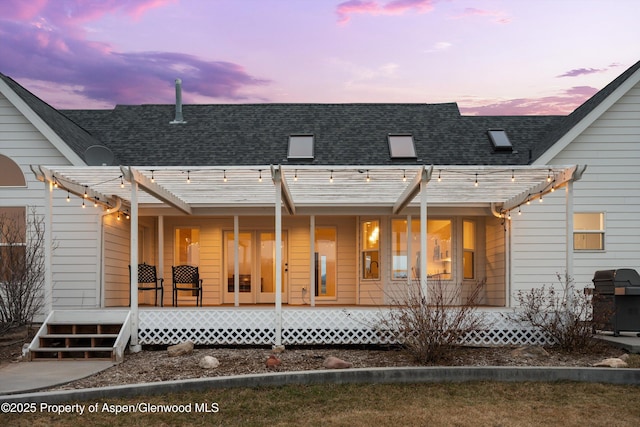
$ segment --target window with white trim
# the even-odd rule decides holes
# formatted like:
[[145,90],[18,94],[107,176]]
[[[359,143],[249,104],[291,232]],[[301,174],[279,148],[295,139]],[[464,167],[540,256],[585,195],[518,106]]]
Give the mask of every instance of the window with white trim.
[[574,250],[578,251],[599,250],[604,250],[605,240],[604,213],[600,212],[593,212],[591,213],[574,213],[574,225],[573,236]]
[[20,272],[24,271],[26,259],[26,209],[23,207],[0,207],[0,283],[15,282],[15,274],[21,274]]

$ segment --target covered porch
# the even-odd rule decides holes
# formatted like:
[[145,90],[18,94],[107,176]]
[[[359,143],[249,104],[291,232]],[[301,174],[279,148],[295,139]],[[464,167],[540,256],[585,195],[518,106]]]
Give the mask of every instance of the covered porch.
[[[452,209],[482,209],[498,219],[506,234],[501,244],[506,255],[501,269],[505,306],[510,306],[509,228],[511,215],[517,215],[521,205],[565,187],[567,240],[573,227],[572,185],[581,175],[583,168],[572,166],[537,167],[525,166],[338,166],[277,166],[182,167],[141,166],[137,167],[38,167],[33,170],[47,183],[47,222],[56,214],[51,195],[57,186],[82,199],[82,203],[102,205],[101,220],[130,216],[128,265],[140,264],[140,224],[150,217],[156,221],[155,258],[160,277],[168,277],[167,267],[176,263],[167,245],[164,223],[172,218],[226,218],[229,254],[220,255],[220,265],[234,252],[233,262],[207,273],[219,283],[217,292],[226,291],[230,300],[219,299],[218,306],[202,308],[139,308],[138,277],[134,268],[129,278],[132,319],[132,345],[166,343],[181,337],[198,343],[286,345],[311,343],[358,344],[382,343],[369,326],[380,308],[359,306],[368,302],[355,299],[349,308],[325,307],[316,292],[318,276],[311,271],[318,261],[315,234],[321,219],[329,216],[351,218],[406,218],[407,224],[419,223],[419,240],[406,239],[403,262],[406,273],[393,282],[420,283],[423,295],[427,295],[427,281],[436,279],[429,272],[435,259],[427,239],[427,225],[431,213]],[[272,221],[273,248],[283,247],[283,215],[287,221],[295,218],[303,224],[309,236],[304,246],[294,249],[307,271],[301,282],[301,291],[306,290],[308,298],[292,305],[281,292],[274,292],[268,306],[247,306],[243,299],[239,247],[244,219],[262,217]],[[354,289],[361,295],[373,284],[387,291],[392,282],[381,275],[376,283],[359,277],[368,259],[359,243],[363,231],[356,226],[353,238],[356,246],[352,256]],[[283,290],[283,277],[288,266],[282,251],[274,250],[274,289]],[[101,261],[100,306],[104,306],[106,283],[104,256]],[[566,270],[570,276],[572,267],[571,253],[567,249]],[[497,344],[502,338],[492,332],[488,340]],[[51,295],[51,277],[49,272],[46,295]],[[375,262],[392,262],[374,257]],[[47,301],[47,307],[53,307],[53,301]]]

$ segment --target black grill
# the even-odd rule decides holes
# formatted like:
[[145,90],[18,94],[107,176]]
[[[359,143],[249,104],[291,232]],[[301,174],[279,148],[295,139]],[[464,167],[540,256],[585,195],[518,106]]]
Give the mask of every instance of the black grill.
[[596,329],[613,331],[615,337],[622,331],[640,332],[640,275],[635,269],[625,268],[624,269],[595,271],[593,281],[594,285],[593,316]]

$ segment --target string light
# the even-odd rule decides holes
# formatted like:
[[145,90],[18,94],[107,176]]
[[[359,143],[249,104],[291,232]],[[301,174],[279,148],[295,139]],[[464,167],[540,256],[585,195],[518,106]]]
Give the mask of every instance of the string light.
[[529,205],[530,205],[530,193],[527,197],[526,204]]
[[511,214],[509,210],[507,214],[507,219],[511,220]]
[[294,181],[297,181],[298,179],[297,170],[296,168],[294,175]]
[[117,221],[121,221],[121,217],[120,212],[119,210],[117,216]]
[[553,170],[549,169],[547,178],[547,182],[551,182],[551,178],[552,180],[551,175],[552,171]]
[[86,207],[84,199],[82,201],[82,208],[85,209]]
[[67,196],[66,201],[69,202],[70,202],[70,194],[69,190]]
[[262,182],[261,168],[260,170],[259,168],[259,176],[258,181],[261,182]]
[[541,190],[540,193],[539,202],[542,203],[543,201],[543,194]]
[[512,168],[512,172],[511,181],[514,182],[515,182],[515,178],[514,171]]
[[406,177],[406,172],[403,168],[403,182],[406,182],[407,178]]
[[521,215],[522,214],[521,210],[521,206],[518,206],[518,215]]
[[475,177],[475,181],[474,186],[477,187],[479,186],[478,179],[478,175],[476,172]]
[[190,176],[190,172],[191,171],[187,170],[187,183],[189,184],[191,183]]
[[366,182],[370,182],[369,171],[370,170],[365,171],[367,172],[366,178]]
[[154,175],[154,170],[151,170],[151,182],[153,183],[155,182]]
[[442,181],[441,174],[441,170],[439,170],[438,178],[437,181],[440,182]]
[[83,196],[85,199],[88,198],[87,190],[87,186],[84,186],[84,196]]
[[98,205],[98,198],[97,198],[95,199],[94,200],[94,207],[96,207],[97,209]]
[[227,182],[226,170],[223,170],[223,182]]
[[59,186],[58,182],[55,176],[53,178],[53,184],[54,188],[58,188]]
[[130,216],[128,212],[125,212],[125,217],[126,219],[130,219]]
[[121,174],[120,179],[121,179],[120,188],[124,188],[124,182],[123,177]]
[[331,170],[330,173],[330,177],[329,182],[332,183],[333,183],[333,170]]

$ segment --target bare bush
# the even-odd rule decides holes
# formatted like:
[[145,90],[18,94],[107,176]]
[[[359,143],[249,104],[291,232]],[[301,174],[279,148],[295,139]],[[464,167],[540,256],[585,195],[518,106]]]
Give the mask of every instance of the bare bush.
[[515,295],[519,307],[509,317],[522,325],[537,328],[549,337],[556,346],[563,350],[570,351],[584,351],[590,349],[594,344],[593,335],[592,298],[581,291],[576,290],[572,279],[558,274],[559,288],[545,285],[526,291],[520,291]]
[[422,295],[422,289],[417,279],[408,289],[406,299],[392,301],[394,305],[381,315],[380,327],[398,343],[404,346],[407,350],[418,363],[427,364],[446,360],[454,348],[462,344],[465,337],[470,333],[484,328],[484,317],[476,311],[478,298],[484,286],[484,281],[478,282],[466,298],[462,300],[462,286],[458,285],[450,289],[440,280],[430,280],[427,284],[427,296]]
[[27,215],[26,224],[23,216],[4,214],[0,215],[0,333],[18,326],[30,325],[35,315],[40,312],[43,306],[44,270],[44,223],[42,218],[33,211]]

